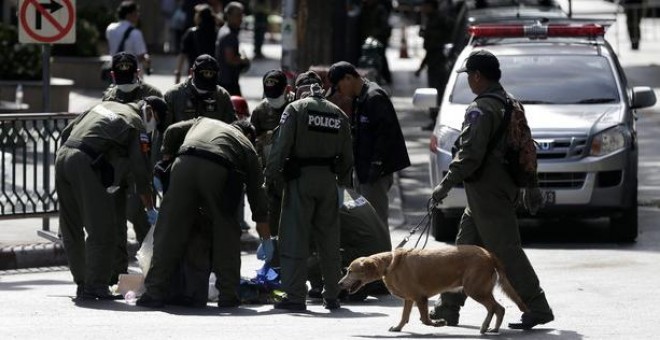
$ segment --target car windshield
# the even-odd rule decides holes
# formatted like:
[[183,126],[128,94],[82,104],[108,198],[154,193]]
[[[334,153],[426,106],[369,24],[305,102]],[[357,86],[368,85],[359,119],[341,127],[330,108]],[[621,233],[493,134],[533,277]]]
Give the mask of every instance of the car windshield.
[[[563,55],[541,56],[518,55],[516,56],[503,56],[499,57],[502,73],[501,83],[506,90],[524,103],[531,104],[581,104],[616,103],[620,101],[615,79],[608,61],[604,56],[569,56]],[[460,73],[457,79],[449,102],[460,104],[470,104],[475,97],[468,86],[466,73]]]

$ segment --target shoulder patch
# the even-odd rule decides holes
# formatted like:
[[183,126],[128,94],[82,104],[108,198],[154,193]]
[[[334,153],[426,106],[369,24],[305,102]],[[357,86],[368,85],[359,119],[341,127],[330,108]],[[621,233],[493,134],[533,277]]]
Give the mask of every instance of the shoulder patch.
[[465,119],[468,124],[472,125],[477,123],[481,115],[483,115],[482,111],[478,108],[472,108],[468,110],[465,116]]
[[289,116],[289,112],[285,110],[282,114],[280,118],[280,122],[279,123],[280,125],[285,123],[287,119]]

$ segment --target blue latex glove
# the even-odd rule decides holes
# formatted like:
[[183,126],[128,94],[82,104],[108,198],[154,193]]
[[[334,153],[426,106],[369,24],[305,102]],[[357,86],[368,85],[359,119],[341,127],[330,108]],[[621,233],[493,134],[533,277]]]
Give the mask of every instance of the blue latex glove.
[[262,240],[257,250],[257,258],[260,260],[265,260],[266,263],[268,263],[272,260],[274,252],[274,248],[273,239],[264,239],[266,240]]
[[155,190],[159,192],[163,192],[163,186],[161,181],[158,177],[154,176],[153,179],[153,185]]
[[150,225],[154,225],[156,223],[158,216],[158,211],[154,208],[151,209],[146,211],[148,219],[148,221]]

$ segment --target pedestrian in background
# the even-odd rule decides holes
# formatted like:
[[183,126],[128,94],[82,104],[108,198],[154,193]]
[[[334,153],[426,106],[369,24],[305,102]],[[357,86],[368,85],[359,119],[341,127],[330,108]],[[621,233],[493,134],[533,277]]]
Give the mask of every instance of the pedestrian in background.
[[644,12],[643,0],[623,0],[624,9],[625,9],[627,29],[631,44],[631,48],[638,51],[641,38],[641,34],[640,25]]
[[331,310],[339,308],[339,280],[341,276],[340,245],[340,236],[338,214],[338,186],[350,185],[350,172],[353,162],[353,156],[348,118],[338,107],[324,99],[320,77],[309,70],[299,75],[295,83],[297,100],[287,106],[282,116],[269,158],[266,171],[268,180],[283,183],[284,187],[279,235],[280,269],[282,289],[286,294],[282,301],[275,303],[274,308],[295,311],[306,310],[307,285],[307,262],[310,251],[310,241],[314,240],[319,253],[324,286],[322,294],[324,308]]
[[387,84],[391,84],[392,79],[388,61],[386,55],[386,51],[388,46],[392,28],[389,23],[389,7],[385,6],[385,1],[377,0],[362,0],[361,9],[359,18],[360,36],[360,45],[364,44],[367,38],[371,37],[377,40],[383,46],[377,50],[379,52],[381,69],[378,70],[383,79]]
[[[116,299],[109,289],[118,244],[126,242],[126,226],[123,227],[123,240],[117,240],[119,234],[114,194],[120,184],[130,175],[134,180],[137,192],[147,212],[149,223],[155,223],[158,213],[154,207],[152,199],[151,169],[148,165],[148,148],[142,136],[157,126],[163,117],[164,112],[155,110],[155,106],[164,107],[161,98],[150,97],[138,104],[104,101],[81,114],[62,131],[62,147],[58,149],[55,161],[55,183],[60,205],[60,230],[70,269],[77,287],[76,298],[80,300]],[[155,105],[159,100],[161,105]]]
[[168,105],[168,118],[166,123],[166,127],[177,122],[194,118],[199,116],[203,116],[220,120],[230,124],[237,119],[230,98],[230,94],[223,88],[217,85],[217,79],[219,67],[216,60],[209,55],[202,55],[196,58],[189,72],[190,76],[184,81],[175,85],[166,92],[164,98]]
[[116,13],[118,21],[109,24],[106,30],[106,38],[108,42],[109,52],[112,55],[124,51],[132,54],[136,56],[140,62],[142,66],[139,68],[147,74],[150,74],[151,66],[151,61],[143,35],[138,26],[140,15],[140,9],[136,2],[128,0],[121,2]]
[[227,4],[224,9],[225,19],[225,24],[218,32],[215,48],[215,55],[220,68],[218,81],[220,86],[224,88],[232,95],[242,96],[239,81],[240,74],[249,67],[250,61],[240,53],[238,36],[243,19],[244,12],[244,8],[242,4],[234,1]]
[[443,4],[441,9],[437,0],[425,0],[422,6],[421,14],[422,12],[424,22],[423,29],[420,33],[424,40],[423,46],[426,53],[419,67],[415,72],[415,76],[419,76],[423,69],[427,68],[427,78],[428,86],[437,90],[438,96],[438,106],[430,109],[430,116],[431,122],[426,126],[422,128],[425,130],[433,130],[443,96],[446,84],[449,77],[449,62],[448,57],[445,53],[445,47],[452,39],[451,35],[454,25],[454,21],[450,16],[451,6],[447,4],[447,0],[442,0]]
[[389,205],[388,192],[393,183],[393,173],[401,170],[409,166],[410,162],[402,131],[394,107],[387,94],[379,85],[361,77],[353,65],[344,61],[332,65],[329,70],[328,77],[334,90],[344,95],[354,99],[353,112],[351,116],[351,124],[355,159],[354,186],[355,190],[366,198],[378,213],[385,226],[388,226]]
[[[530,311],[523,313],[521,323],[510,323],[508,327],[516,329],[530,329],[537,325],[549,322],[554,319],[553,313],[540,286],[539,280],[521,245],[516,209],[519,189],[507,171],[503,158],[506,146],[504,139],[498,141],[494,148],[490,149],[491,138],[504,120],[505,102],[508,95],[500,83],[501,71],[497,57],[485,50],[479,50],[471,53],[463,67],[456,72],[466,73],[470,88],[477,97],[467,108],[459,140],[458,152],[450,164],[448,172],[433,193],[433,200],[437,203],[442,202],[452,187],[463,183],[467,199],[467,205],[461,218],[456,244],[479,245],[494,253],[503,264],[510,282]],[[444,319],[448,325],[458,325],[460,307],[464,304],[467,296],[463,293],[443,293],[430,316],[434,319]]]
[[187,29],[182,38],[180,50],[177,60],[177,65],[174,72],[175,78],[175,84],[179,84],[181,77],[181,72],[184,62],[184,58],[187,61],[188,69],[192,67],[196,58],[201,55],[205,54],[212,55],[215,53],[215,41],[218,29],[216,22],[216,18],[210,6],[206,4],[195,5],[195,26]]
[[245,121],[239,121],[231,125],[215,119],[199,117],[174,124],[166,130],[162,151],[164,161],[174,159],[171,170],[169,187],[161,205],[161,216],[154,230],[154,250],[150,269],[145,280],[146,291],[136,303],[140,306],[156,308],[163,306],[168,295],[171,274],[183,257],[195,221],[190,216],[195,216],[201,208],[211,221],[212,257],[212,268],[217,278],[216,287],[219,291],[218,308],[236,308],[240,303],[238,292],[240,277],[241,249],[240,230],[235,215],[244,184],[252,212],[253,219],[257,224],[257,231],[263,242],[261,249],[266,248],[265,255],[267,261],[272,257],[273,247],[269,231],[263,171],[252,143],[244,134],[240,124],[250,124]]
[[270,10],[269,5],[267,0],[251,0],[251,6],[254,19],[254,36],[253,40],[254,46],[254,59],[261,59],[265,57],[262,52],[262,48],[264,41],[266,32],[268,28],[268,18]]

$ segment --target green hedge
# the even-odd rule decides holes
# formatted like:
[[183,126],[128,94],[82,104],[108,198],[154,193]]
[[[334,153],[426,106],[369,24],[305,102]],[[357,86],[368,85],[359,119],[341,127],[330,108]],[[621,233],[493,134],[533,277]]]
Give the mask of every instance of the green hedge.
[[4,24],[0,24],[0,80],[37,80],[42,78],[42,56],[40,44],[18,44],[18,31],[15,27]]

